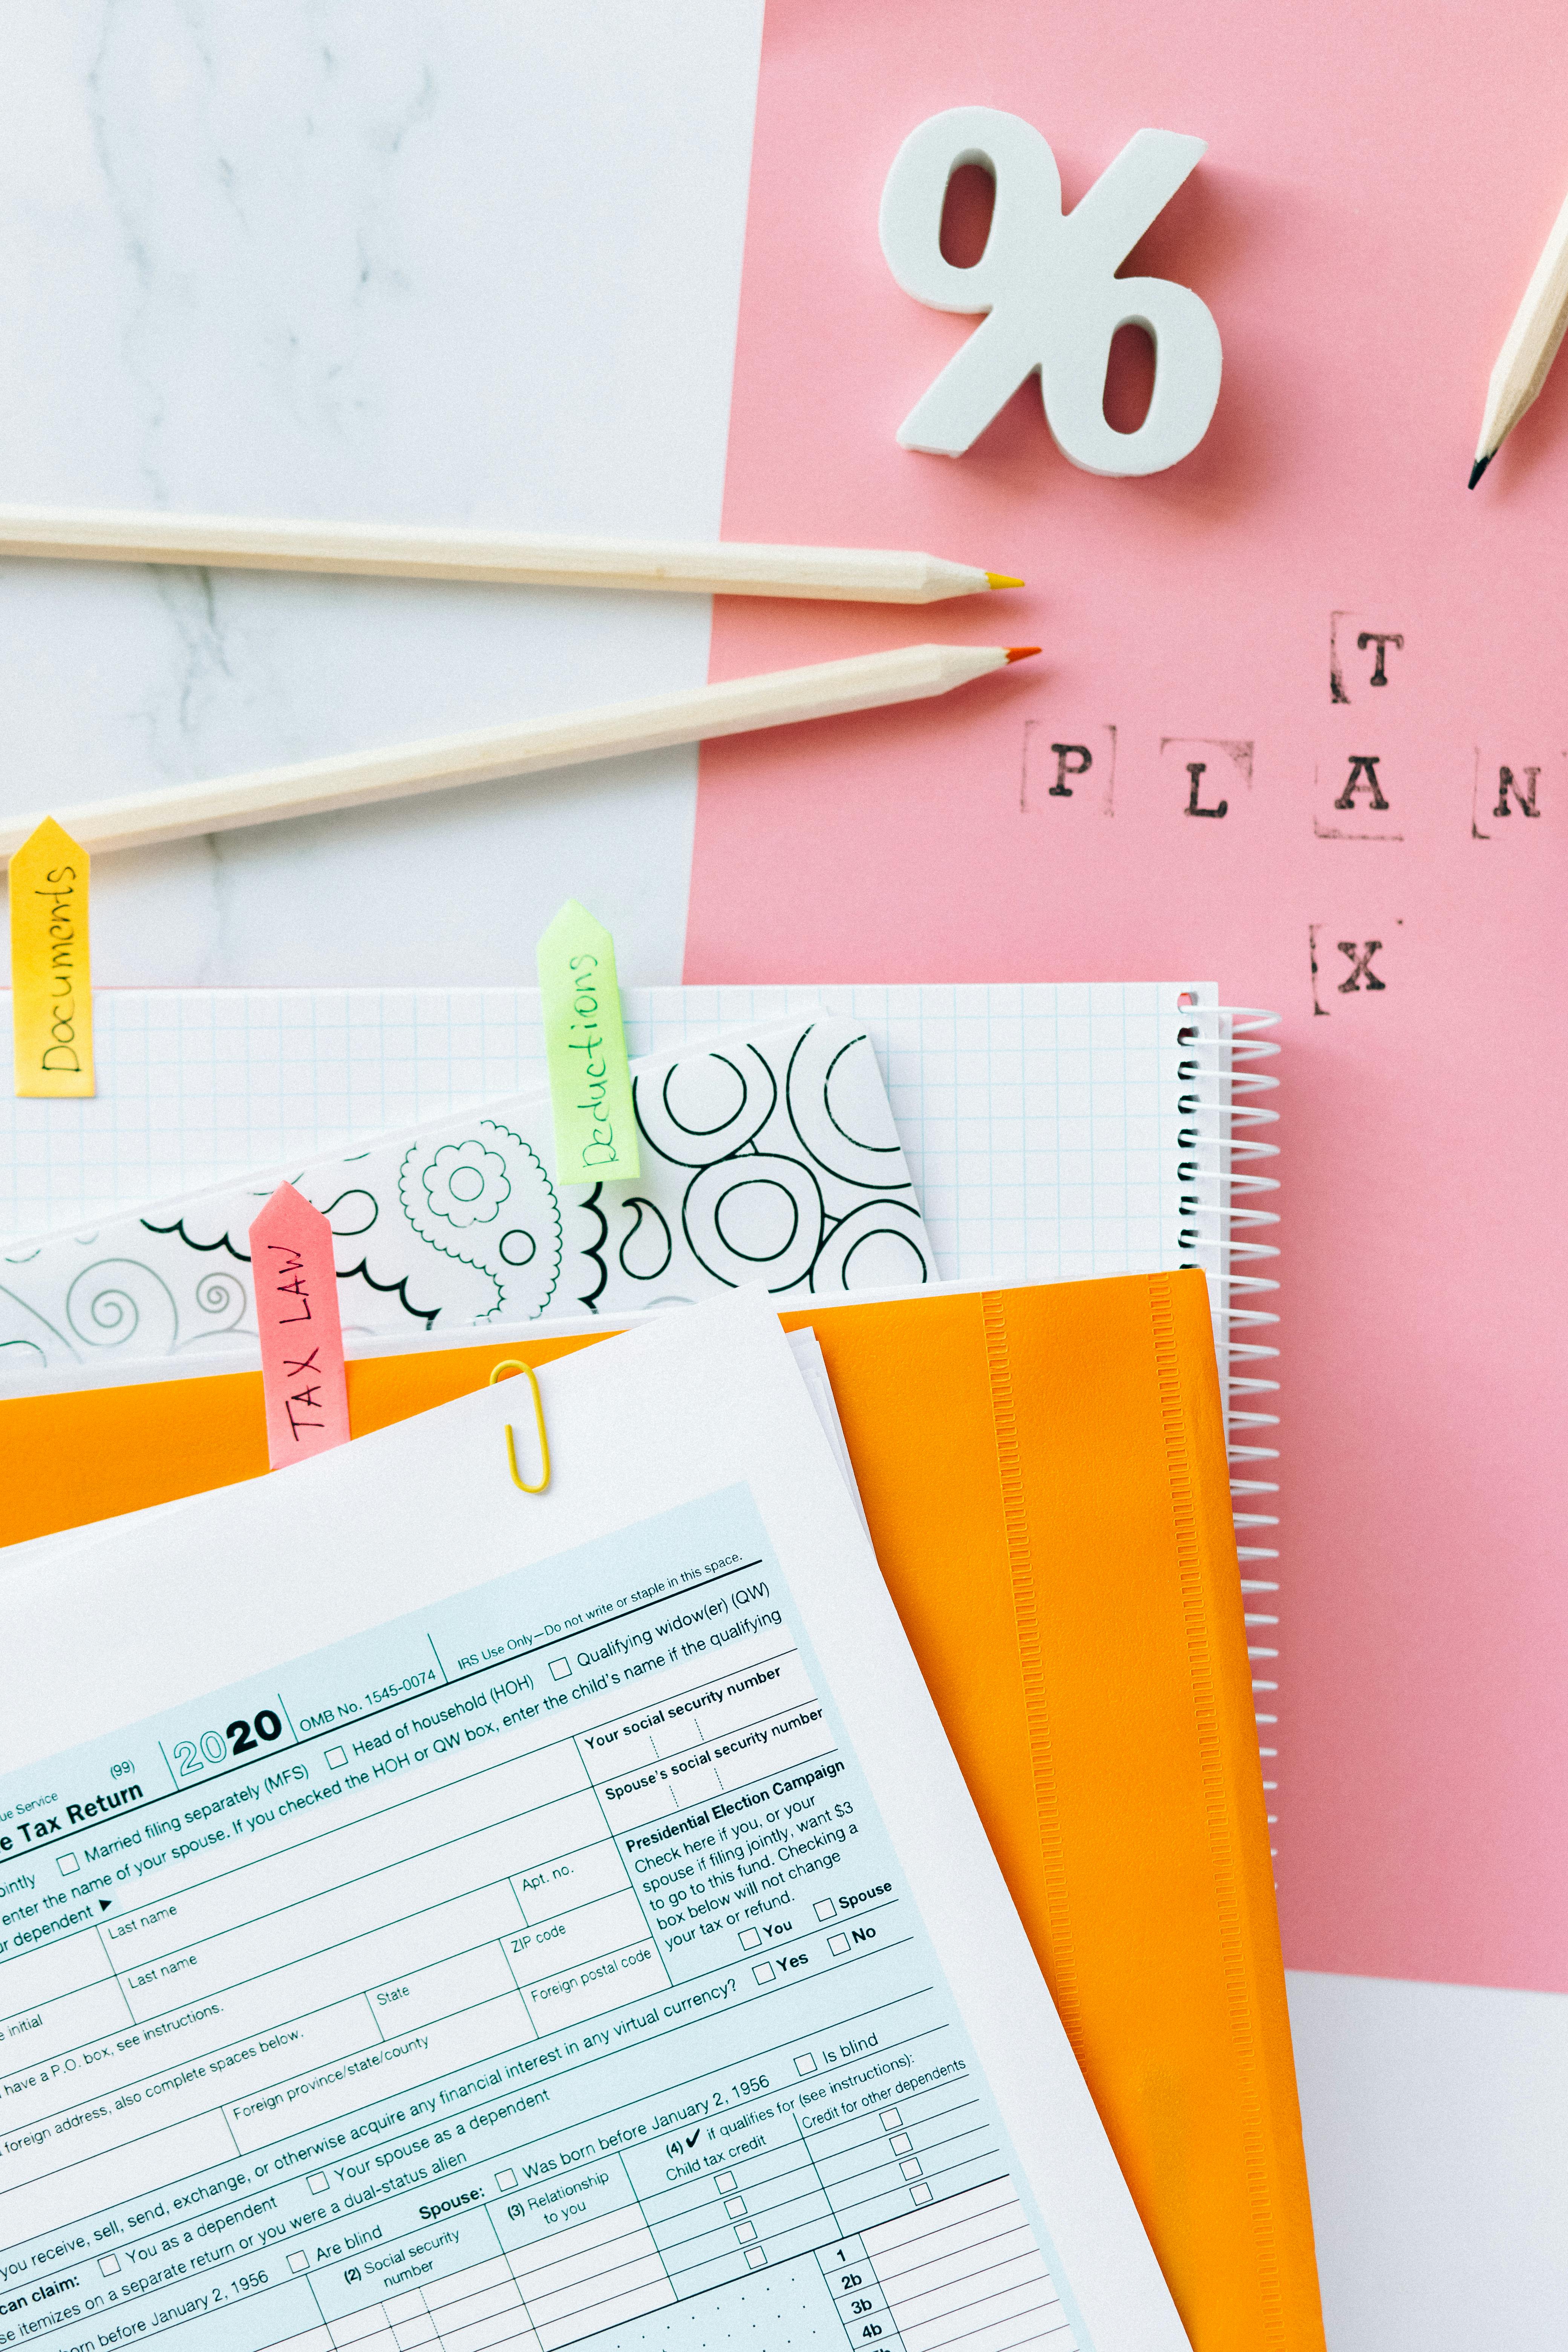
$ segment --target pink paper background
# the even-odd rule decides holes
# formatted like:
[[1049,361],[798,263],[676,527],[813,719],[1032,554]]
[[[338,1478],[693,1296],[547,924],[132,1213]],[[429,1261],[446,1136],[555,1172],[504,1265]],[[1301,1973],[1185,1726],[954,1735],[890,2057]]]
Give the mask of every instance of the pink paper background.
[[[1280,1887],[1288,1962],[1299,1968],[1568,1990],[1568,1596],[1562,1495],[1568,1423],[1564,1240],[1568,727],[1562,589],[1568,541],[1568,359],[1474,496],[1465,488],[1489,369],[1568,184],[1568,15],[1558,5],[1245,7],[1233,0],[1019,6],[1016,0],[773,0],[762,75],[724,520],[725,536],[926,548],[1029,575],[1026,594],[901,612],[731,603],[715,618],[716,677],[924,638],[1044,643],[1046,658],[938,704],[708,747],[703,758],[687,961],[688,980],[1216,978],[1228,1000],[1281,1009],[1283,1572]],[[1141,125],[1199,132],[1211,151],[1129,266],[1181,279],[1210,303],[1225,341],[1225,384],[1207,440],[1169,475],[1119,483],[1076,472],[1053,448],[1031,383],[961,461],[901,452],[894,431],[971,322],[921,309],[894,288],[876,238],[879,189],[900,140],[926,115],[963,103],[1025,113],[1052,141],[1070,205]],[[1053,760],[1020,800],[1026,721],[1035,748],[1118,728],[1113,815],[1096,791],[1047,799]],[[1161,738],[1247,739],[1256,745],[1250,789],[1231,770],[1226,820],[1186,817],[1188,749]],[[1397,840],[1331,840],[1332,798],[1355,751],[1377,754]],[[1405,635],[1381,692],[1352,644],[1346,708],[1329,699],[1330,614]],[[1540,819],[1487,820],[1500,761],[1540,766]],[[1343,993],[1340,940],[1374,939],[1384,992]],[[1472,834],[1477,754],[1494,784]],[[1317,925],[1321,971],[1315,1016],[1308,929]]]

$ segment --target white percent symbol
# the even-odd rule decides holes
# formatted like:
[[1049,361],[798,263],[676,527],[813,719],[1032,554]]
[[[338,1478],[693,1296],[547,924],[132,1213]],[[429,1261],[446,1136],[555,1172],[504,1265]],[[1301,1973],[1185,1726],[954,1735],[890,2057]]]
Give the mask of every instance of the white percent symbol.
[[[931,308],[987,316],[905,419],[896,437],[906,447],[956,457],[967,449],[1030,373],[1038,370],[1047,424],[1059,448],[1076,466],[1103,475],[1141,475],[1169,467],[1192,452],[1208,427],[1217,398],[1223,362],[1218,328],[1205,303],[1187,288],[1156,278],[1117,278],[1115,270],[1206,152],[1204,140],[1151,129],[1138,131],[1068,215],[1062,212],[1060,178],[1051,148],[1040,132],[1022,118],[987,108],[960,108],[930,118],[909,137],[895,159],[884,188],[879,224],[883,253],[900,288]],[[1103,414],[1106,372],[1112,337],[1126,323],[1146,329],[1156,351],[1153,393],[1144,422],[1130,434],[1113,429]],[[954,267],[941,254],[941,221],[949,182],[960,166],[985,166],[994,181],[994,207],[984,251],[972,268]]]

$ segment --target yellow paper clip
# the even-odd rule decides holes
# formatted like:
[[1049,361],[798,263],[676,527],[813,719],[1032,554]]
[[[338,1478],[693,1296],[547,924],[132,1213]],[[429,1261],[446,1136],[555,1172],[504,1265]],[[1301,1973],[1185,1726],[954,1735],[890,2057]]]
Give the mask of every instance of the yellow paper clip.
[[502,1374],[521,1373],[527,1377],[531,1389],[542,1469],[542,1479],[533,1486],[522,1480],[518,1470],[512,1425],[505,1424],[508,1461],[512,1482],[522,1493],[540,1494],[549,1486],[551,1476],[551,1460],[541,1392],[536,1375],[531,1366],[521,1360],[503,1360],[491,1370],[489,1384],[493,1385]]

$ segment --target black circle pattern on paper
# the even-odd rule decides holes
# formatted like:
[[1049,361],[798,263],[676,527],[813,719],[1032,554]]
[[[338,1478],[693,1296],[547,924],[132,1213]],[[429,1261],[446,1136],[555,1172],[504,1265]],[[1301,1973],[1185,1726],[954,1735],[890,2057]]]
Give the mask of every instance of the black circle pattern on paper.
[[[639,1076],[634,1079],[634,1101],[639,1130],[653,1150],[673,1164],[700,1169],[724,1159],[751,1143],[772,1116],[778,1097],[777,1079],[759,1048],[747,1044],[736,1057],[725,1053],[684,1055],[661,1075]],[[679,1082],[689,1093],[693,1076],[705,1063],[728,1075],[714,1088],[720,1106],[728,1098],[735,1107],[711,1126],[683,1121],[669,1099],[671,1087]]]
[[[864,1032],[846,1041],[838,1024],[813,1024],[793,1042],[781,1073],[753,1042],[726,1052],[682,1055],[677,1066],[634,1079],[634,1101],[642,1143],[669,1165],[692,1171],[680,1201],[680,1226],[690,1252],[709,1275],[731,1287],[761,1283],[773,1296],[796,1290],[826,1297],[857,1288],[916,1286],[931,1282],[935,1271],[879,1084],[871,1097],[883,1107],[883,1132],[863,1137],[853,1132],[854,1056],[874,1052]],[[620,1266],[632,1278],[650,1282],[665,1273],[669,1257],[649,1252],[636,1225],[620,1244]]]

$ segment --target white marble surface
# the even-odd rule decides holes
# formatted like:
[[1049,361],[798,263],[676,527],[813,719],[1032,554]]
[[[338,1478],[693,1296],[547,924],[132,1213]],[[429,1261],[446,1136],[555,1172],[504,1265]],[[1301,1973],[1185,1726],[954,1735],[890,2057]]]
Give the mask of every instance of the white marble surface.
[[[56,0],[0,16],[0,499],[711,537],[719,524],[763,0]],[[672,688],[706,675],[707,601],[126,568],[0,563],[0,806],[16,811]],[[679,978],[695,786],[695,754],[678,752],[100,859],[94,877],[95,975],[100,984],[531,981],[536,934],[565,895],[582,895],[616,932],[626,978]]]

